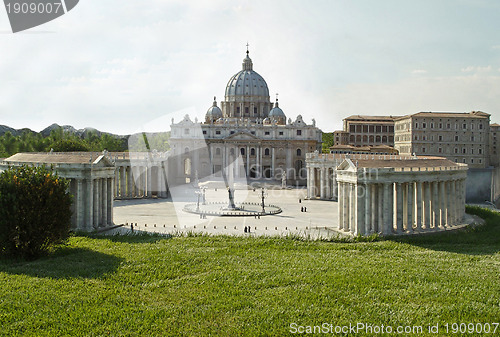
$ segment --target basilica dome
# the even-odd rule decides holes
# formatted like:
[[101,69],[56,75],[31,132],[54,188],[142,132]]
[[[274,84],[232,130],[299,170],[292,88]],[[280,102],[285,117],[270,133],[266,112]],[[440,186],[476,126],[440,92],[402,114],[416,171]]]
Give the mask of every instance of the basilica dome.
[[258,100],[269,100],[269,90],[266,82],[263,77],[253,70],[253,64],[248,54],[249,54],[247,49],[247,54],[243,62],[241,71],[231,77],[226,87],[225,96],[226,100],[231,101],[237,96],[256,96]]
[[223,114],[220,108],[217,106],[216,97],[214,97],[214,101],[213,104],[208,110],[206,114],[205,119],[207,123],[212,123],[223,117]]
[[276,122],[278,123],[276,124],[285,124],[286,120],[286,117],[282,109],[280,107],[279,109],[278,100],[277,98],[274,106],[270,111],[268,116],[269,116],[270,119]]

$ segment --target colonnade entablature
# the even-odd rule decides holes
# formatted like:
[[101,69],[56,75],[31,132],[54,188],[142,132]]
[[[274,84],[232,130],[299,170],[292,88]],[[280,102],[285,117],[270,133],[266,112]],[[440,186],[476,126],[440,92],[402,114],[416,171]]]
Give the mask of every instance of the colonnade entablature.
[[375,233],[386,235],[422,233],[432,231],[447,230],[462,224],[465,210],[465,182],[467,175],[467,165],[453,162],[440,157],[414,158],[403,160],[388,159],[384,160],[357,160],[345,159],[336,169],[336,180],[338,188],[338,230],[355,235],[369,235]]

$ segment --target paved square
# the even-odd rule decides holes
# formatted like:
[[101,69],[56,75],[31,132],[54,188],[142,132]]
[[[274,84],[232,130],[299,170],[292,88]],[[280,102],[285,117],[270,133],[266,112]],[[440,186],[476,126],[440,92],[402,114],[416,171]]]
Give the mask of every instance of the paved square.
[[[134,223],[134,231],[142,231],[163,233],[188,232],[204,232],[212,234],[249,235],[243,231],[245,226],[251,226],[251,235],[278,235],[295,234],[326,237],[338,235],[334,228],[337,224],[337,202],[320,200],[304,200],[306,193],[306,188],[290,189],[268,189],[265,204],[272,204],[281,207],[282,213],[275,215],[260,216],[260,219],[253,216],[242,217],[224,216],[209,216],[205,219],[200,219],[200,215],[188,213],[182,210],[187,203],[197,203],[194,191],[183,186],[182,190],[172,191],[173,199],[147,199],[117,200],[114,204],[114,224],[124,224],[124,226],[110,231],[113,233],[130,231],[130,225]],[[235,203],[246,202],[261,203],[260,190],[236,189],[235,194]],[[213,202],[224,202],[228,200],[226,189],[207,188],[206,193],[206,200]],[[300,211],[302,207],[306,209],[305,213]]]

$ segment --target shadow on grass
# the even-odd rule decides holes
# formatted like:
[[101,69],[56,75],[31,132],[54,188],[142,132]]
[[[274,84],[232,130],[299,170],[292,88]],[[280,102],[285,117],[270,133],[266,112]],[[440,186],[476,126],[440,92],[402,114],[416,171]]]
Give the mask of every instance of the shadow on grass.
[[12,259],[2,257],[0,260],[0,272],[18,275],[26,275],[34,277],[58,279],[77,278],[102,278],[109,274],[114,273],[120,265],[123,259],[115,256],[106,254],[88,249],[78,248],[61,247],[51,254],[34,261],[28,261]]
[[107,240],[112,242],[125,243],[155,243],[159,241],[168,239],[172,238],[172,235],[166,233],[164,234],[145,231],[137,230],[137,229],[132,232],[127,228],[123,228],[122,232],[118,232],[114,234],[92,233],[75,233],[76,236],[82,236],[94,239],[103,240]]
[[466,211],[470,214],[477,215],[485,220],[484,225],[470,226],[462,230],[451,232],[446,232],[416,236],[387,237],[386,240],[414,245],[423,248],[460,254],[475,255],[492,255],[500,252],[500,213],[490,210],[474,206],[467,206]]

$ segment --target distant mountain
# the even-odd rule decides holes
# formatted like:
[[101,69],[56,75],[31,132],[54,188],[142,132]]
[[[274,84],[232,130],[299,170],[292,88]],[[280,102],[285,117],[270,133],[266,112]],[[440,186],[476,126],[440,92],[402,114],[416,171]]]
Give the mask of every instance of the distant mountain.
[[[40,133],[43,137],[47,137],[50,135],[51,131],[55,129],[62,128],[64,132],[68,132],[76,135],[80,137],[84,137],[90,132],[94,132],[99,138],[103,134],[108,134],[115,137],[120,138],[128,138],[128,135],[116,135],[111,133],[105,132],[100,131],[94,128],[88,127],[81,129],[76,129],[72,126],[66,125],[61,126],[55,123],[40,131]],[[22,134],[24,132],[28,132],[37,133],[27,128],[19,129],[15,129],[4,125],[0,125],[0,136],[2,136],[7,132],[11,132],[13,136],[17,136]]]

